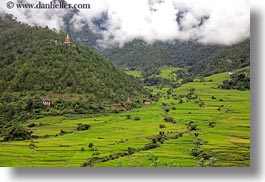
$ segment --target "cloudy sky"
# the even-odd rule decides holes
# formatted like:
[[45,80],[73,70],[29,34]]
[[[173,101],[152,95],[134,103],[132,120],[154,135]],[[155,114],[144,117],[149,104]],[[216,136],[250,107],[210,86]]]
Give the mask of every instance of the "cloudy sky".
[[[176,39],[181,40],[194,40],[206,44],[220,44],[229,45],[237,43],[249,37],[250,33],[250,9],[249,0],[67,0],[68,3],[90,3],[91,9],[80,9],[79,13],[75,15],[71,21],[72,26],[74,31],[80,31],[84,23],[88,24],[93,31],[101,34],[103,38],[100,42],[106,46],[115,44],[121,46],[125,43],[134,39],[141,39],[149,43],[156,41],[171,41]],[[66,10],[55,10],[17,9],[15,8],[11,9],[6,8],[6,4],[9,0],[1,0],[0,5],[0,13],[12,13],[21,21],[32,25],[49,26],[50,28],[63,29],[64,25],[62,19],[67,12]],[[101,26],[105,28],[100,29],[93,23],[95,19],[101,18],[103,13],[105,16],[105,21]],[[28,2],[39,2],[39,0],[24,0]],[[41,0],[45,4],[52,0]],[[14,3],[18,0],[12,0]]]

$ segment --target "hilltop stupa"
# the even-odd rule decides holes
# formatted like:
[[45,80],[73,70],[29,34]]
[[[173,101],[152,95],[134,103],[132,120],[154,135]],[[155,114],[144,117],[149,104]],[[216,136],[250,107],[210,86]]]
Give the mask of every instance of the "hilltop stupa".
[[71,45],[71,40],[68,34],[67,35],[67,36],[64,43],[66,45]]

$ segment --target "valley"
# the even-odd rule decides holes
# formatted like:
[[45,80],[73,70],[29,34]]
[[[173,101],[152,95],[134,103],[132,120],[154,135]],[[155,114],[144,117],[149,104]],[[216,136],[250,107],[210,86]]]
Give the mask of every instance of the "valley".
[[133,40],[122,47],[99,50],[93,41],[77,43],[80,37],[94,37],[89,30],[74,34],[73,38],[63,31],[52,30],[47,27],[32,26],[19,22],[11,15],[5,15],[0,20],[0,166],[27,167],[209,167],[250,167],[250,39],[229,46],[203,45],[193,41],[154,42],[154,44],[148,44],[141,40]]
[[[28,121],[22,125],[27,126],[32,123],[36,125],[30,129],[40,138],[22,141],[1,142],[0,153],[0,160],[1,166],[51,166],[76,167],[83,166],[106,167],[173,167],[196,166],[250,166],[250,91],[229,90],[217,89],[224,79],[229,78],[228,72],[225,72],[207,77],[205,77],[203,82],[196,81],[185,84],[178,88],[172,89],[166,87],[159,89],[150,86],[153,95],[159,94],[159,98],[157,102],[153,101],[151,105],[145,105],[140,108],[115,114],[108,114],[104,116],[92,116],[86,117],[81,115],[67,116],[50,116]],[[80,131],[76,130],[77,123],[88,124],[92,127],[85,131]],[[192,152],[196,147],[203,151],[206,157],[196,157]],[[188,99],[187,96],[192,88],[196,96]],[[165,78],[167,72],[168,68],[165,68],[160,76]],[[166,117],[172,117],[175,122],[165,122]],[[192,121],[196,130],[189,129],[188,125]],[[154,141],[154,138],[160,138],[162,132],[163,141]],[[199,106],[199,102],[204,102],[203,106]],[[147,144],[153,144],[149,149]],[[92,143],[93,147],[88,146]],[[170,89],[172,92],[166,92]]]

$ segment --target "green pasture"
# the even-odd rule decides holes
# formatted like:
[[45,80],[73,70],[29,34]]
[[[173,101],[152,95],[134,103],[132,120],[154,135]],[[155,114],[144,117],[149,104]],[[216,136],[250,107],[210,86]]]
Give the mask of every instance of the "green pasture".
[[175,67],[173,67],[163,66],[160,70],[159,78],[160,77],[166,79],[172,79],[176,74],[171,73],[175,71],[182,69],[181,68]]
[[[191,150],[194,146],[194,133],[187,130],[187,123],[192,120],[197,126],[197,133],[204,143],[201,147],[214,153],[216,160],[213,166],[222,166],[226,167],[230,166],[245,167],[250,165],[250,91],[228,90],[222,90],[218,88],[222,81],[229,78],[228,72],[205,77],[205,82],[193,82],[185,84],[178,88],[174,89],[170,95],[166,95],[169,88],[158,89],[154,87],[150,87],[154,93],[160,93],[161,97],[159,101],[133,110],[120,113],[88,118],[79,118],[75,119],[65,116],[61,116],[47,117],[35,120],[31,120],[24,124],[26,126],[31,123],[37,124],[32,128],[33,134],[39,136],[40,138],[24,141],[0,142],[0,166],[32,166],[47,167],[51,166],[78,167],[91,158],[99,159],[107,156],[114,155],[121,152],[127,152],[129,148],[140,149],[131,155],[120,157],[103,162],[96,162],[93,166],[100,167],[172,167],[199,166],[198,162],[191,154]],[[171,138],[167,140],[157,148],[147,150],[139,150],[147,144],[152,142],[152,138],[158,135],[161,131],[167,133],[183,133],[183,136],[176,139]],[[183,103],[179,104],[179,100],[176,96],[188,94],[191,88],[195,89],[196,99],[189,100],[182,97]],[[90,129],[85,131],[77,131],[75,126],[79,123],[92,125]],[[161,72],[162,78],[167,78],[167,75],[175,68],[169,68]],[[167,116],[175,118],[176,123],[165,122],[163,118]],[[93,149],[88,147],[88,143],[94,143]],[[204,103],[203,107],[199,107],[198,100]],[[217,124],[213,127],[209,126],[210,121]],[[61,130],[68,132],[67,134],[60,135]],[[135,75],[139,74],[137,71],[129,73]],[[34,147],[30,147],[30,143],[34,143]],[[135,117],[140,117],[140,120],[135,120]],[[160,129],[161,124],[166,126]],[[130,114],[130,119],[126,116]],[[165,112],[166,107],[169,111]]]
[[129,75],[136,77],[139,77],[137,78],[141,77],[141,71],[135,70],[131,70],[129,71],[125,71],[126,74]]

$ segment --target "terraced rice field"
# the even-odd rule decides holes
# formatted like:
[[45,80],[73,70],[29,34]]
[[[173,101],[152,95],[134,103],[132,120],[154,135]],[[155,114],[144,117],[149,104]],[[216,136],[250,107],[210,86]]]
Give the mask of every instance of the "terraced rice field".
[[[168,167],[201,166],[200,161],[193,156],[191,152],[199,138],[202,143],[200,146],[203,150],[210,151],[214,154],[215,161],[212,166],[250,166],[250,91],[228,90],[217,89],[221,82],[229,77],[228,73],[222,73],[205,78],[205,82],[193,82],[185,84],[178,88],[172,90],[171,94],[167,94],[168,88],[159,89],[150,87],[153,91],[153,94],[159,93],[160,97],[159,101],[130,111],[102,116],[93,116],[89,117],[79,116],[75,118],[65,116],[47,117],[35,120],[28,121],[25,126],[34,122],[36,126],[32,128],[34,134],[40,138],[25,141],[0,142],[0,166],[52,166],[75,167],[84,166],[107,167],[152,167]],[[163,131],[164,141],[154,148],[145,148],[146,144],[151,144],[153,138],[159,136]],[[180,103],[179,95],[187,95],[193,87],[197,97],[189,100],[185,97],[181,98],[183,103]],[[92,125],[90,129],[85,131],[77,131],[75,126],[79,123]],[[197,126],[196,131],[189,130],[188,124],[191,120]],[[172,117],[176,121],[175,123],[163,121],[165,117]],[[163,77],[166,77],[167,71],[162,71]],[[89,143],[93,143],[93,147],[88,147]],[[61,130],[66,131],[66,134],[61,134]],[[215,123],[212,128],[209,123]],[[129,152],[129,148],[133,149],[132,153]],[[165,112],[165,108],[170,109]],[[139,120],[134,119],[139,116]]]

